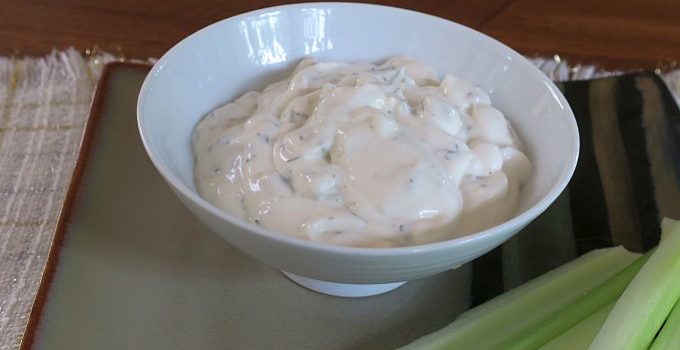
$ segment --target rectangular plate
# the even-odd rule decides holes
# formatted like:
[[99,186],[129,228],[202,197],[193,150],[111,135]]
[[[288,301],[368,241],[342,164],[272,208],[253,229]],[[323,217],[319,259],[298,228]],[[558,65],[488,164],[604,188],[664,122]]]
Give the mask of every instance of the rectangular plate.
[[[624,242],[606,228],[589,235],[586,223],[594,218],[583,217],[582,203],[573,201],[594,190],[587,165],[581,167],[570,187],[549,210],[520,234],[499,248],[472,263],[435,276],[410,282],[393,292],[369,298],[346,299],[317,294],[293,284],[278,271],[262,264],[236,250],[196,220],[179,202],[149,161],[138,136],[135,109],[138,92],[149,66],[117,63],[107,67],[99,84],[76,170],[60,220],[46,270],[23,343],[23,349],[312,349],[388,349],[397,347],[443,326],[469,307],[557,266],[592,248]],[[564,89],[573,106],[588,110],[588,99],[579,97],[593,90],[591,84],[575,83]],[[658,221],[642,229],[643,242],[658,239]],[[590,154],[587,144],[581,154]]]
[[391,293],[378,297],[350,300],[317,294],[293,284],[278,271],[261,264],[232,247],[196,220],[180,203],[151,164],[138,136],[135,112],[137,94],[149,67],[117,64],[108,68],[102,77],[87,130],[81,156],[54,245],[55,249],[43,285],[51,284],[43,289],[23,347],[41,349],[156,349],[187,348],[273,349],[391,348],[442,326],[467,307],[470,270],[466,268],[411,282]]

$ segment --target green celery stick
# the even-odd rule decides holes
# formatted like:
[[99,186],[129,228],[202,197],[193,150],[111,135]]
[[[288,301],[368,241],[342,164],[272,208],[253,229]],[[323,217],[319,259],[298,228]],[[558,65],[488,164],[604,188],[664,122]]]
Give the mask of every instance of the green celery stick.
[[616,247],[592,251],[568,263],[466,312],[449,325],[431,334],[418,339],[402,348],[402,350],[474,349],[478,350],[489,349],[497,349],[499,344],[510,339],[514,335],[526,329],[532,329],[566,305],[570,304],[621,270],[640,255],[629,252],[622,247]]
[[616,302],[612,302],[606,306],[549,342],[538,349],[541,350],[585,350],[593,340],[602,326],[611,310],[612,310]]
[[[501,344],[496,348],[507,350],[531,350],[536,349],[568,330],[610,303],[614,302],[624,291],[647,261],[652,254],[648,253],[640,257],[610,278],[572,303],[564,306],[551,317],[537,324],[533,327],[525,329],[515,335],[509,340]],[[619,348],[608,348],[610,350]]]
[[[675,304],[664,324],[661,330],[653,342],[649,350],[675,350],[680,349],[680,299]],[[680,220],[662,220],[662,241],[665,240],[669,232],[673,232],[680,227]]]
[[680,226],[680,220],[675,220],[667,218],[662,219],[661,228],[662,233],[661,236],[661,240],[665,240],[668,234],[668,233],[673,232],[679,228]]
[[675,350],[680,349],[680,302],[676,302],[676,303],[660,332],[652,344],[650,350]]
[[669,219],[664,219],[662,229],[673,229],[663,233],[661,242],[649,259],[619,299],[589,349],[594,350],[612,350],[647,349],[678,299],[680,293],[680,224]]

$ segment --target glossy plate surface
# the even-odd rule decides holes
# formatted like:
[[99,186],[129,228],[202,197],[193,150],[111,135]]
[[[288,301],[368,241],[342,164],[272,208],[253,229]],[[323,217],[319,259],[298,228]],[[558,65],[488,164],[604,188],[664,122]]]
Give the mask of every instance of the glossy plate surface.
[[75,189],[56,240],[54,258],[50,264],[54,274],[47,273],[42,292],[44,307],[39,300],[24,348],[44,349],[386,349],[395,347],[446,324],[452,316],[467,308],[471,268],[465,268],[410,283],[395,291],[378,297],[347,299],[317,294],[292,283],[277,270],[268,267],[245,255],[202,225],[178,200],[153,167],[143,149],[136,130],[135,105],[137,93],[149,67],[116,65],[108,67],[100,86],[87,137],[84,161],[78,167]]

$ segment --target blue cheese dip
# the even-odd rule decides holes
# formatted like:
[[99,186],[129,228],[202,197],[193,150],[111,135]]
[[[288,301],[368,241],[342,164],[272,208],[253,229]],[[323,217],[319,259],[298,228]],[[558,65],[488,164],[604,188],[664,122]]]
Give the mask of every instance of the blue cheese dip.
[[516,210],[520,189],[532,172],[532,167],[509,123],[501,112],[493,107],[488,94],[468,82],[447,74],[441,79],[436,70],[407,57],[395,57],[382,64],[325,62],[308,59],[301,61],[289,78],[268,86],[261,92],[249,92],[209,113],[196,125],[192,138],[195,161],[195,182],[200,195],[220,209],[282,234],[335,245],[366,247],[389,247],[414,245],[444,240],[489,228],[510,218]]

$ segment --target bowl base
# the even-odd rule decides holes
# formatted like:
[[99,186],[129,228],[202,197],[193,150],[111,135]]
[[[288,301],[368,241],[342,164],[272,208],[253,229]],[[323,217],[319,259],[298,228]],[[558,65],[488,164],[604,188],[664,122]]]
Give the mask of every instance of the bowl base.
[[299,285],[311,290],[324,294],[341,297],[364,297],[382,294],[394,290],[407,282],[400,282],[380,284],[351,284],[339,283],[317,280],[296,275],[285,271],[280,271],[289,279]]

